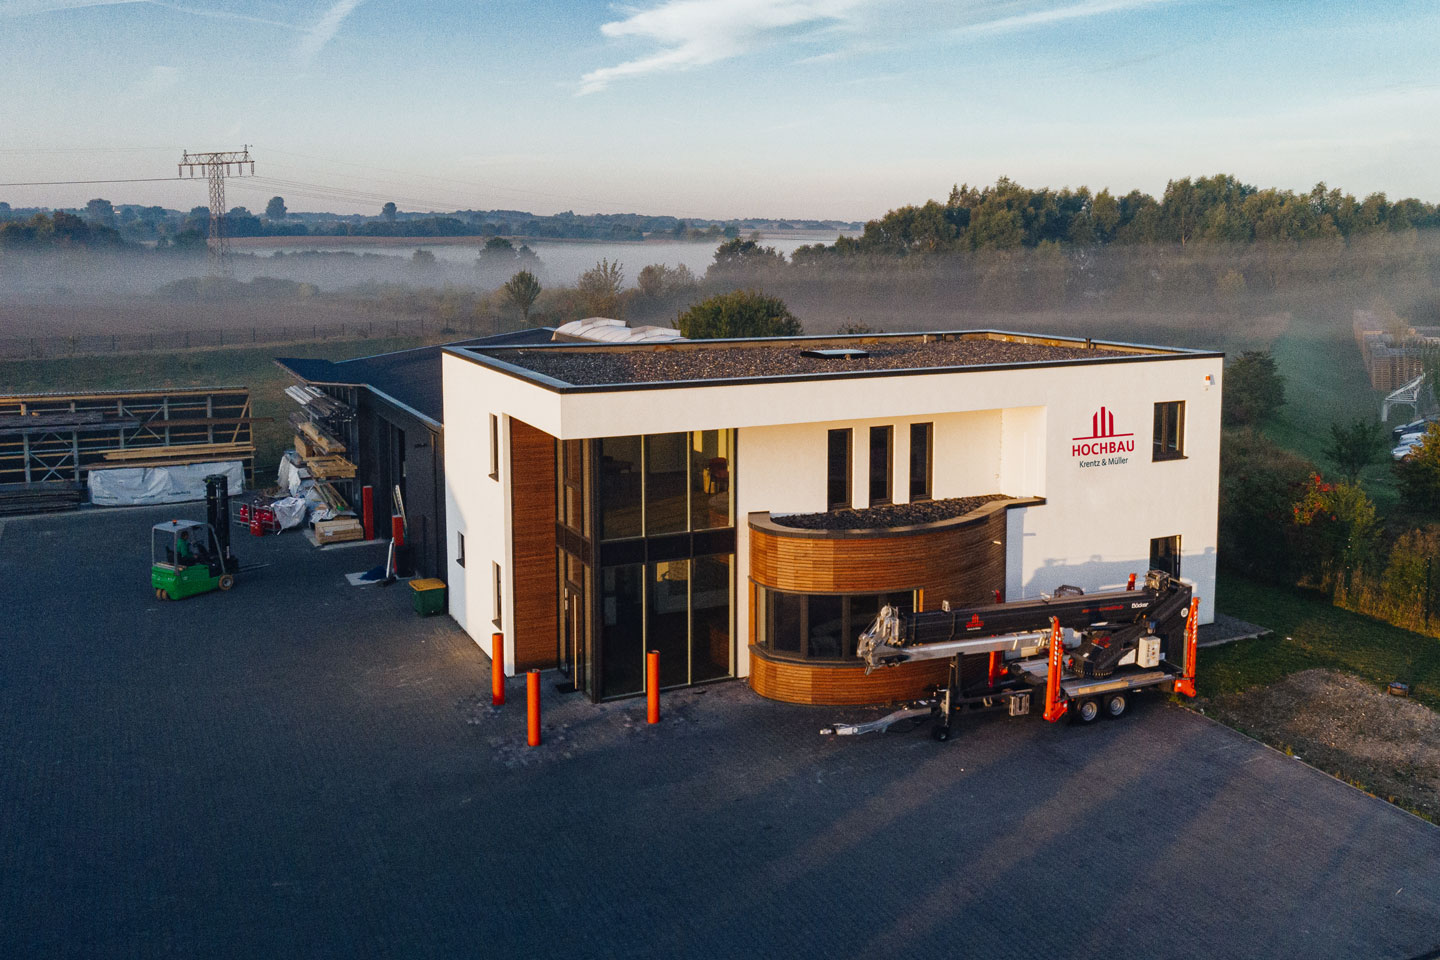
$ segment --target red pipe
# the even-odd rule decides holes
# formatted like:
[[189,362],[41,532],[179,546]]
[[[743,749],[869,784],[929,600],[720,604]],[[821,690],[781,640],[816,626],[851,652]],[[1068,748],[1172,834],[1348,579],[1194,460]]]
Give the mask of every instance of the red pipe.
[[532,669],[527,672],[527,742],[529,746],[533,747],[541,745],[540,670]]
[[503,706],[505,702],[505,690],[504,649],[503,634],[495,631],[492,635],[492,706]]
[[658,724],[660,720],[659,691],[660,685],[659,662],[659,650],[647,651],[647,724]]
[[362,487],[362,519],[365,537],[366,541],[374,539],[373,494],[373,486],[367,485]]

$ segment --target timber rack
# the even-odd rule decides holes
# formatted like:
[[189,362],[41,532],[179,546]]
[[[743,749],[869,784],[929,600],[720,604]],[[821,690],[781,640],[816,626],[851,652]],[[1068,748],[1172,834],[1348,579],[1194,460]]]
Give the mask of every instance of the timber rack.
[[0,512],[4,512],[7,498],[17,510],[24,503],[31,510],[65,508],[77,502],[76,492],[85,489],[91,470],[133,467],[161,467],[223,461],[241,461],[247,485],[253,486],[253,423],[269,419],[253,417],[249,389],[240,385],[84,392],[0,394]]

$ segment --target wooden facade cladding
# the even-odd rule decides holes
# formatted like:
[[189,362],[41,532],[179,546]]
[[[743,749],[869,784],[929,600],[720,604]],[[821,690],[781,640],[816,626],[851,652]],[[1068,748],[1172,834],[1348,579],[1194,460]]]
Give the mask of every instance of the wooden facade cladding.
[[[1044,504],[1041,498],[995,500],[962,517],[911,527],[856,531],[817,531],[782,527],[764,513],[751,514],[749,521],[749,563],[752,582],[772,589],[807,594],[856,594],[919,591],[923,609],[937,609],[946,599],[954,606],[991,603],[1006,583],[1006,511],[1012,507]],[[755,601],[752,587],[750,634],[750,686],[762,696],[785,702],[834,705],[880,703],[924,697],[945,680],[950,661],[926,661],[877,670],[866,677],[862,664],[794,660],[774,656],[756,646]]]
[[749,684],[762,697],[784,702],[817,705],[851,705],[884,703],[925,697],[936,687],[946,682],[949,660],[922,661],[876,670],[866,677],[863,665],[828,663],[812,663],[775,659],[752,647],[751,652]]
[[556,512],[556,454],[554,437],[512,417],[510,421],[510,471],[512,502],[512,539],[511,574],[514,586],[514,651],[516,671],[555,667],[558,629],[558,591],[555,536]]
[[749,567],[752,580],[769,588],[800,593],[872,593],[923,590],[923,607],[934,610],[946,599],[954,606],[993,602],[995,590],[1004,590],[1007,508],[1044,503],[1038,498],[995,500],[962,517],[912,527],[855,531],[817,531],[783,527],[764,513],[749,515]]

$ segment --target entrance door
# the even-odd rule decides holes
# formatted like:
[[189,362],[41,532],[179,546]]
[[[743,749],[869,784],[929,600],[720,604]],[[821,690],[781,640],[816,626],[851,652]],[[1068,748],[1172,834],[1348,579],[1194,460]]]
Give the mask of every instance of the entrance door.
[[559,668],[576,690],[584,690],[587,686],[587,647],[586,640],[587,610],[585,602],[583,584],[564,578],[561,585],[561,598],[559,616]]

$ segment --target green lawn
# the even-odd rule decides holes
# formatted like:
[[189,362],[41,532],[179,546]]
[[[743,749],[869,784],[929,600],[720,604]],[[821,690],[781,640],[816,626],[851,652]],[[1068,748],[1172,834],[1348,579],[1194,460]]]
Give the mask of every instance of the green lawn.
[[1411,684],[1412,696],[1433,708],[1440,708],[1440,640],[1395,627],[1375,619],[1340,609],[1313,593],[1256,583],[1222,573],[1217,584],[1217,604],[1225,613],[1272,629],[1272,635],[1201,651],[1197,668],[1199,694],[1211,698],[1268,685],[1298,671],[1318,667],[1335,669],[1383,684],[1398,679]]
[[[1374,421],[1378,416],[1383,394],[1371,388],[1353,332],[1350,307],[1310,307],[1297,308],[1289,325],[1270,347],[1280,373],[1285,377],[1286,404],[1277,417],[1266,425],[1265,433],[1278,444],[1310,459],[1325,473],[1334,469],[1324,457],[1331,423],[1347,423],[1359,417]],[[1383,513],[1396,508],[1399,499],[1388,454],[1383,462],[1367,468],[1360,477],[1362,485]]]
[[168,353],[130,354],[0,362],[0,392],[93,391],[188,386],[246,386],[251,390],[253,416],[272,418],[271,422],[254,424],[256,484],[263,486],[273,485],[280,454],[291,445],[293,432],[286,418],[297,407],[282,391],[294,381],[272,361],[275,356],[314,357],[337,360],[415,347],[431,341],[410,337],[275,345],[258,348],[226,348],[187,350]]

